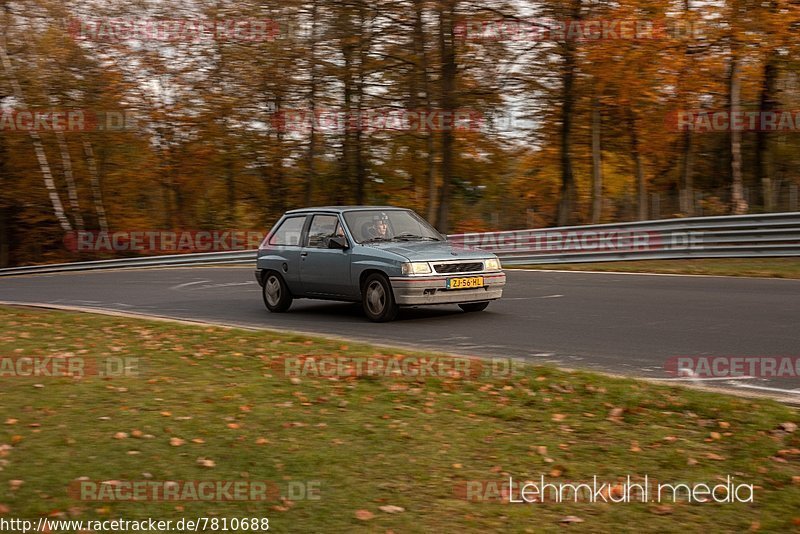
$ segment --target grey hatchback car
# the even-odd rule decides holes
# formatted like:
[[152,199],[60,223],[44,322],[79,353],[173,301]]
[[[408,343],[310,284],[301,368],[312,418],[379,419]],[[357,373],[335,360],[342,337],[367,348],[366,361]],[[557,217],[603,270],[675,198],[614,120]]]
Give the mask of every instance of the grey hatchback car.
[[452,244],[414,211],[390,206],[336,206],[292,210],[284,214],[259,247],[255,276],[262,289],[264,303],[271,312],[286,312],[295,298],[306,298],[360,302],[368,319],[377,322],[390,321],[396,317],[400,306],[456,304],[468,312],[483,311],[491,301],[501,298],[506,279],[498,258],[493,254]]

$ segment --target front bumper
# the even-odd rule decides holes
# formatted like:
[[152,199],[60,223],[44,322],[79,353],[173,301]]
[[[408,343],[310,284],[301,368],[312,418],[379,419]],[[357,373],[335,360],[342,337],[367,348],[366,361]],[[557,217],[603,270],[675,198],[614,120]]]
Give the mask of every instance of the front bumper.
[[479,302],[500,299],[507,278],[504,272],[484,273],[467,274],[462,276],[482,276],[484,280],[484,287],[471,289],[447,289],[447,279],[455,277],[454,275],[438,275],[414,277],[391,277],[390,280],[397,305],[428,305]]

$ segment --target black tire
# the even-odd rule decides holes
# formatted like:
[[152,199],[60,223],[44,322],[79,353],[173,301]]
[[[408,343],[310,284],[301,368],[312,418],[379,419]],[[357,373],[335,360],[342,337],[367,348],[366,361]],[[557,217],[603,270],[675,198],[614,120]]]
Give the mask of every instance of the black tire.
[[274,271],[270,271],[265,276],[262,294],[265,305],[270,312],[279,313],[287,312],[293,302],[293,298],[286,284],[281,276]]
[[392,321],[397,315],[399,308],[395,301],[391,287],[387,278],[383,274],[374,273],[367,277],[362,288],[362,305],[364,312],[369,319],[374,322],[385,322]]
[[458,305],[463,311],[468,312],[479,312],[485,310],[489,304],[488,300],[484,302],[480,302],[459,304]]

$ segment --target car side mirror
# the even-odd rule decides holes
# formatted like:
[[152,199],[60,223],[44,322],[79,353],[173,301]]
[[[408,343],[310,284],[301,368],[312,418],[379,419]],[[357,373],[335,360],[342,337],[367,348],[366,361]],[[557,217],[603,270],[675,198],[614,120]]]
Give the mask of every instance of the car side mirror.
[[337,236],[335,237],[330,237],[328,241],[328,248],[333,249],[346,250],[349,246],[346,237]]

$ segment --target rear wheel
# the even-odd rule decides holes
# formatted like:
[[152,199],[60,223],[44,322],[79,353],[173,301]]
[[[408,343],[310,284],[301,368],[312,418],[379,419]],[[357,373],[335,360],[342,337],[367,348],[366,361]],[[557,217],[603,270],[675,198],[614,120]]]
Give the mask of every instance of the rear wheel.
[[284,281],[280,275],[274,272],[269,272],[264,282],[262,294],[264,302],[268,310],[272,312],[279,313],[286,312],[291,306],[293,299]]
[[385,322],[393,320],[399,311],[399,307],[396,303],[388,280],[385,276],[376,273],[369,276],[366,280],[362,289],[362,303],[364,311],[368,318],[374,322]]
[[458,305],[463,311],[468,312],[479,312],[485,310],[489,304],[488,300],[484,302],[468,303],[460,304]]

